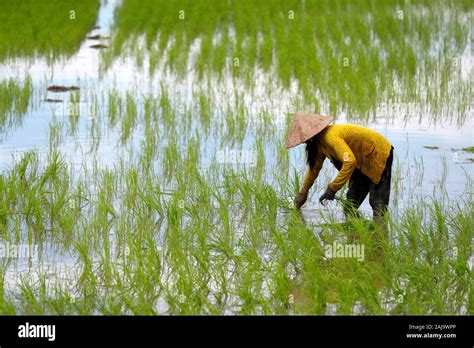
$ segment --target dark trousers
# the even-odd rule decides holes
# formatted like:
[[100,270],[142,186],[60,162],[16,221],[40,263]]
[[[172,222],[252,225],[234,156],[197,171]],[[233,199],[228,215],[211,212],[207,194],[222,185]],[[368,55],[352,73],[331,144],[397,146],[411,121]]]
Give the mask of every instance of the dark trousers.
[[[348,202],[344,207],[345,216],[358,215],[357,210],[368,195],[369,195],[369,204],[371,205],[375,219],[383,216],[388,207],[390,195],[391,181],[391,174],[393,158],[393,145],[387,159],[385,168],[378,184],[373,183],[369,178],[358,169],[356,168],[349,181],[349,186],[346,197]],[[333,163],[339,171],[342,166],[341,162],[333,159]]]
[[[344,212],[347,218],[354,216],[359,216],[357,210],[369,194],[369,202],[373,211],[373,220],[380,228],[380,233],[375,233],[374,238],[376,241],[374,252],[368,259],[384,264],[384,241],[386,241],[388,236],[388,228],[383,215],[387,211],[390,197],[391,179],[391,173],[393,158],[393,146],[387,159],[385,167],[380,180],[378,184],[374,184],[369,178],[358,169],[355,170],[350,179],[349,184],[349,188],[346,196],[347,202],[344,206]],[[359,236],[351,232],[348,239],[352,242],[358,240]],[[337,166],[342,164],[333,162]]]
[[390,195],[391,181],[391,176],[393,157],[393,146],[392,148],[380,180],[378,184],[373,183],[369,178],[358,169],[355,170],[350,179],[349,186],[346,197],[349,203],[345,208],[346,215],[351,214],[355,214],[357,210],[368,195],[369,195],[369,203],[373,209],[374,218],[383,216],[388,207]]

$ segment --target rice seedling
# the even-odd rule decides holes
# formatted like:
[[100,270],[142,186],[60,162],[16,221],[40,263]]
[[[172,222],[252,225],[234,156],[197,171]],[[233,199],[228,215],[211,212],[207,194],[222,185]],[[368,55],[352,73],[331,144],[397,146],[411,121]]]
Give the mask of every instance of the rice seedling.
[[[393,190],[387,222],[391,232],[387,235],[363,216],[342,223],[337,216],[345,190],[330,209],[317,205],[313,196],[301,213],[295,209],[290,198],[300,189],[304,166],[303,149],[289,152],[282,145],[294,110],[310,109],[317,112],[346,113],[348,122],[378,123],[380,103],[418,103],[431,109],[429,120],[442,120],[446,112],[463,125],[469,105],[469,85],[451,59],[461,56],[469,42],[466,17],[473,5],[467,1],[456,1],[427,3],[378,2],[260,1],[225,2],[212,0],[175,2],[125,0],[117,10],[108,51],[101,52],[101,74],[106,80],[102,86],[87,78],[76,81],[81,90],[70,93],[69,102],[73,107],[64,119],[44,108],[32,114],[33,81],[0,81],[0,133],[3,137],[22,116],[45,117],[46,133],[43,150],[25,151],[5,167],[0,178],[0,242],[26,242],[41,246],[37,264],[47,264],[51,254],[68,267],[62,280],[55,269],[37,269],[37,279],[8,276],[18,265],[14,258],[3,258],[0,270],[0,314],[212,314],[371,314],[472,314],[471,278],[472,238],[474,220],[469,167],[462,167],[466,174],[464,196],[447,197],[453,165],[444,157],[430,163],[415,151],[397,151],[393,171]],[[78,22],[60,45],[53,34],[56,22],[41,28],[42,18],[34,19],[31,25],[40,26],[37,45],[29,45],[30,37],[6,50],[0,60],[20,56],[66,57],[75,52],[96,18],[97,2],[89,1],[77,7]],[[116,58],[128,59],[138,75],[136,85],[115,83],[107,72]],[[356,255],[341,257],[331,251],[340,245],[359,247]],[[313,189],[316,195],[331,178],[333,172],[324,169]],[[433,182],[426,183],[427,167],[435,163],[439,169]],[[448,147],[436,144],[428,152],[433,155]],[[472,148],[463,143],[454,145],[472,153]],[[182,84],[182,80],[192,74],[198,78]],[[150,83],[145,85],[141,78],[149,73]],[[74,152],[66,147],[75,142]],[[96,87],[105,89],[97,96]]]
[[466,147],[462,149],[463,151],[471,153],[474,153],[474,146],[469,146],[471,147]]
[[131,131],[136,122],[137,114],[137,107],[134,98],[131,94],[126,94],[126,105],[125,114],[122,120],[121,129],[121,139],[123,143],[127,141],[131,133]]
[[[338,313],[350,314],[358,300],[366,314],[407,313],[458,313],[467,305],[470,271],[465,266],[470,255],[469,249],[473,219],[470,208],[455,206],[444,207],[438,202],[419,202],[416,207],[406,210],[396,221],[390,220],[392,243],[384,243],[384,268],[376,268],[371,256],[374,249],[373,234],[362,221],[354,220],[352,225],[367,253],[363,262],[351,259],[329,259],[324,257],[324,246],[332,240],[348,238],[346,229],[331,223],[321,230],[321,236],[326,235],[324,245],[318,237],[318,230],[307,227],[295,212],[286,208],[288,214],[283,223],[277,220],[279,194],[270,186],[261,181],[257,173],[241,177],[242,173],[228,172],[225,186],[215,186],[215,176],[204,177],[195,169],[191,169],[184,185],[194,193],[189,196],[179,189],[167,201],[165,210],[160,209],[162,194],[153,194],[161,184],[153,173],[138,176],[135,169],[104,171],[96,198],[88,203],[89,208],[71,212],[64,204],[72,191],[76,197],[89,195],[83,186],[69,186],[64,172],[66,168],[56,154],[49,159],[44,176],[26,178],[28,187],[39,179],[42,183],[34,197],[43,197],[36,213],[30,208],[24,218],[54,225],[49,233],[60,244],[71,238],[75,239],[72,249],[79,256],[82,272],[77,282],[81,298],[75,305],[62,307],[68,313],[93,313],[98,309],[103,313],[157,314],[165,312],[155,306],[160,300],[166,303],[166,312],[180,314],[218,314],[230,310],[245,314],[292,313],[325,314],[327,302],[337,304]],[[23,290],[24,304],[20,304],[19,311],[31,313],[57,313],[60,302],[51,300],[39,302],[32,286]],[[120,244],[130,249],[129,253],[114,258],[110,235],[113,229]],[[83,215],[81,232],[76,235],[67,230],[74,225],[74,218],[66,213]],[[383,301],[391,298],[392,293],[398,294],[391,309],[382,306]],[[443,290],[454,281],[455,287],[435,293],[426,290],[440,285]],[[178,160],[171,171],[181,171],[187,162]],[[384,285],[382,293],[374,282],[374,273]],[[22,169],[18,166],[2,180],[9,182],[10,177]],[[123,195],[115,194],[122,179],[125,190]],[[157,216],[165,213],[165,219],[157,230]],[[228,207],[240,209],[237,220]],[[12,182],[14,192],[22,192],[18,183]],[[94,213],[92,219],[85,218],[88,210]],[[116,215],[121,210],[129,211],[127,215]],[[458,248],[456,259],[449,256]],[[236,233],[240,226],[244,227],[242,234]],[[72,294],[65,292],[62,302]],[[22,201],[26,195],[20,194],[17,200]],[[211,204],[214,196],[218,205]],[[6,198],[10,190],[3,191]]]
[[[377,5],[367,0],[356,5],[350,2],[320,4],[316,1],[305,2],[295,1],[290,3],[246,1],[231,5],[212,0],[197,3],[187,2],[169,4],[128,0],[117,11],[114,45],[116,54],[122,51],[123,46],[141,36],[146,37],[147,47],[151,48],[154,42],[159,42],[159,51],[165,51],[166,47],[171,46],[165,58],[167,65],[183,73],[186,64],[182,59],[193,59],[179,52],[189,52],[194,40],[199,38],[200,44],[194,65],[200,79],[216,74],[220,77],[227,71],[247,82],[248,87],[253,84],[254,69],[274,70],[282,86],[288,88],[295,79],[307,103],[319,93],[329,100],[329,112],[335,114],[345,110],[365,118],[372,114],[377,104],[393,93],[399,102],[421,102],[425,97],[419,91],[418,75],[430,76],[431,91],[439,91],[440,95],[430,97],[430,91],[426,91],[435,110],[441,110],[441,101],[466,116],[467,105],[463,99],[469,89],[467,81],[459,78],[459,70],[453,75],[453,58],[456,63],[466,48],[469,32],[465,15],[471,8],[466,2],[433,2],[427,17],[423,16],[425,3],[403,4],[395,1]],[[392,71],[402,87],[398,88],[387,82],[388,75],[383,71]],[[143,51],[131,48],[130,53],[140,56]],[[430,75],[433,67],[440,71],[441,75]],[[448,94],[448,85],[456,89],[456,94]],[[435,58],[431,53],[433,49],[441,50]],[[432,45],[434,36],[439,44],[436,49]],[[435,15],[442,10],[448,18]],[[451,37],[455,37],[455,44],[449,44]],[[158,8],[162,19],[156,19]],[[158,57],[152,55],[155,67]]]
[[0,128],[4,134],[9,129],[15,126],[21,126],[22,118],[28,111],[33,91],[32,83],[30,78],[26,78],[21,84],[16,82],[12,79],[5,81],[0,81]]
[[78,50],[81,42],[85,39],[87,34],[95,24],[97,12],[99,8],[99,0],[87,0],[79,3],[72,0],[60,1],[62,2],[40,1],[27,1],[20,3],[1,2],[0,7],[0,30],[3,34],[0,40],[0,61],[22,57],[33,59],[36,55],[45,57],[50,62],[62,56],[70,56]]

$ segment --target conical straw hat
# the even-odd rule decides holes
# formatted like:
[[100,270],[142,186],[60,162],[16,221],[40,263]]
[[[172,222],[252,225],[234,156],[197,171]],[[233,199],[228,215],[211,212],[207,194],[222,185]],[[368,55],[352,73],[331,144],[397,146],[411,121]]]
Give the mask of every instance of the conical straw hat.
[[285,148],[290,148],[296,146],[305,142],[323,130],[335,118],[332,116],[326,116],[310,113],[297,112],[293,120],[289,130],[287,140],[285,144]]

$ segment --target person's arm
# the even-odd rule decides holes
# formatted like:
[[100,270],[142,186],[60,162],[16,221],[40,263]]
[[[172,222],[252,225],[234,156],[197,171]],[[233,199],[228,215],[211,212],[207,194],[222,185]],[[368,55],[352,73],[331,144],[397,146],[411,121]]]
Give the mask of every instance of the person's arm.
[[312,186],[315,180],[318,176],[321,169],[323,165],[323,163],[326,157],[325,156],[321,151],[318,151],[317,154],[316,160],[313,167],[308,167],[308,168],[304,181],[302,188],[299,193],[302,194],[307,194]]
[[331,139],[329,144],[333,149],[338,159],[342,161],[342,166],[338,174],[334,180],[329,184],[329,188],[336,193],[350,178],[356,168],[357,161],[352,151],[349,147],[344,140],[338,137],[335,137]]

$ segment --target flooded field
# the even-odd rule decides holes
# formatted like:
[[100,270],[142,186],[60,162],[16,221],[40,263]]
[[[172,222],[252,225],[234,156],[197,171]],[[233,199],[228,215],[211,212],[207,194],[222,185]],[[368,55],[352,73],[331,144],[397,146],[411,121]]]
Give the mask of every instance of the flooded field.
[[[469,23],[474,7],[471,1],[357,1],[224,1],[210,0],[188,1],[51,1],[37,0],[14,11],[6,1],[0,7],[0,57],[0,314],[17,314],[473,314],[474,304],[471,290],[474,234],[473,170],[472,35]],[[360,208],[364,216],[346,223],[339,200],[322,207],[317,199],[337,172],[327,162],[300,212],[291,203],[302,183],[307,164],[303,146],[287,151],[283,146],[291,119],[297,110],[334,115],[336,124],[353,123],[376,129],[395,147],[388,221],[389,237],[385,240],[380,229],[369,224],[372,212],[367,199]],[[328,257],[327,247],[345,243],[356,234],[359,257]],[[27,17],[36,12],[50,15]],[[346,187],[337,194],[343,199]]]

